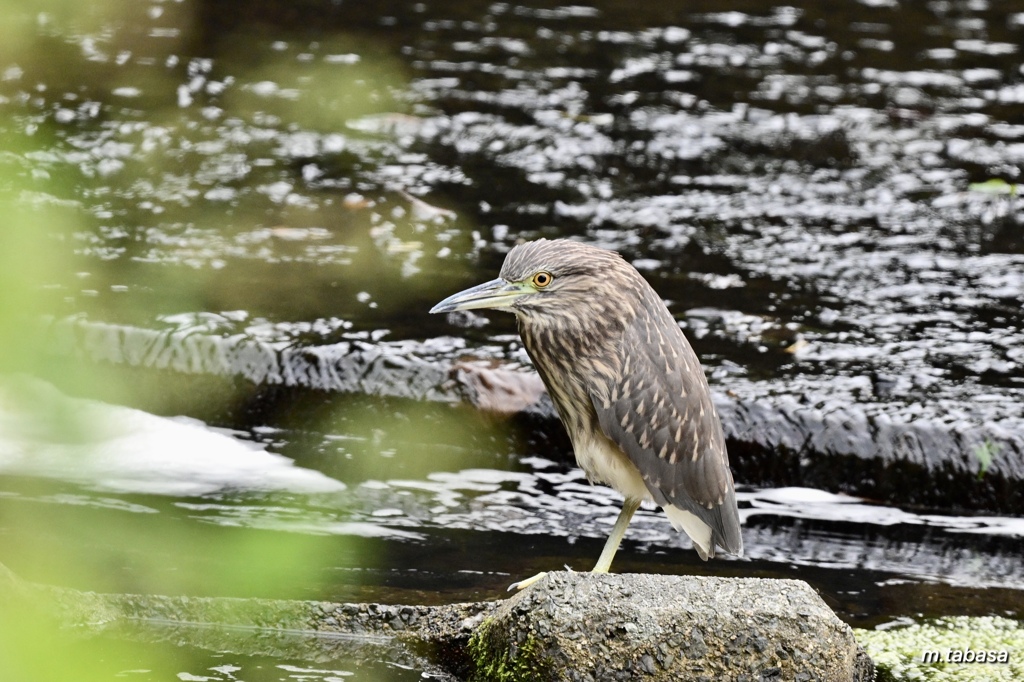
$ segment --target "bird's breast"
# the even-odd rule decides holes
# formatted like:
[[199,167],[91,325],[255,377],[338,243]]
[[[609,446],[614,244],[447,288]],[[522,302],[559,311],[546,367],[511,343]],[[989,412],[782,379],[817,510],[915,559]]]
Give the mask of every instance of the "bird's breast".
[[601,483],[609,485],[627,498],[652,501],[652,497],[637,468],[622,451],[619,447],[596,430],[591,437],[583,437],[579,442],[574,437],[573,444],[577,463],[592,483]]
[[531,324],[520,318],[519,329],[524,345],[544,383],[572,442],[577,463],[591,482],[607,484],[627,497],[644,500],[652,499],[638,469],[620,448],[603,433],[587,385],[588,375],[593,373],[592,359],[581,353],[581,348],[559,335],[554,327]]

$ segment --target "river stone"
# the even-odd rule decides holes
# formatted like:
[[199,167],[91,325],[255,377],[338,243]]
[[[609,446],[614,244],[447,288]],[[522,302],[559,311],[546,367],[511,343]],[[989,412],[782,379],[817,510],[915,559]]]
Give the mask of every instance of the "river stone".
[[809,585],[797,580],[555,572],[505,602],[479,626],[469,645],[476,669],[475,680],[592,681],[631,680],[731,680],[752,682],[766,680],[870,680],[873,675],[871,662],[857,645],[850,627],[838,619]]

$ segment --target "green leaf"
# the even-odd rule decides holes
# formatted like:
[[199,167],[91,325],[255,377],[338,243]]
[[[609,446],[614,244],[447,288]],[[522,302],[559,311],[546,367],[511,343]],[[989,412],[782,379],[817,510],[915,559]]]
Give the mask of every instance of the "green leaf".
[[968,190],[972,191],[996,195],[997,194],[1008,194],[1016,197],[1019,190],[1019,185],[1015,184],[1011,184],[1001,179],[989,179],[984,182],[978,183],[971,183]]

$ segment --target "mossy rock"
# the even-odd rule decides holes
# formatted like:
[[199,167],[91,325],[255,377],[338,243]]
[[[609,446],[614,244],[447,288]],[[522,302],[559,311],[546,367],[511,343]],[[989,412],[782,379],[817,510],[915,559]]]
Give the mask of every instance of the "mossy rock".
[[856,643],[850,628],[839,620],[808,585],[802,581],[556,572],[502,603],[475,631],[468,646],[473,669],[469,677],[474,682],[612,682],[642,679],[652,682],[674,682],[687,679],[789,679],[810,682],[816,680],[869,680],[873,667]]
[[478,628],[476,632],[470,639],[468,647],[474,668],[470,682],[545,682],[552,679],[552,672],[542,656],[543,645],[537,635],[532,632],[516,632],[496,626],[494,618],[487,618]]

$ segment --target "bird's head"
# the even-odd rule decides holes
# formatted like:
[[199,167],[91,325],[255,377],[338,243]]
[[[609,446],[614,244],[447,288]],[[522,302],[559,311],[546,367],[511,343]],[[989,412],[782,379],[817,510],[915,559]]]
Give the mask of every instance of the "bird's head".
[[614,252],[573,241],[541,239],[516,246],[507,255],[498,278],[450,296],[433,307],[430,312],[437,313],[476,309],[498,309],[516,313],[520,319],[531,321],[572,319],[578,322],[597,315],[606,318],[612,312],[625,313],[629,311],[614,311],[610,303],[628,301],[636,297],[638,284],[642,280],[633,268]]

